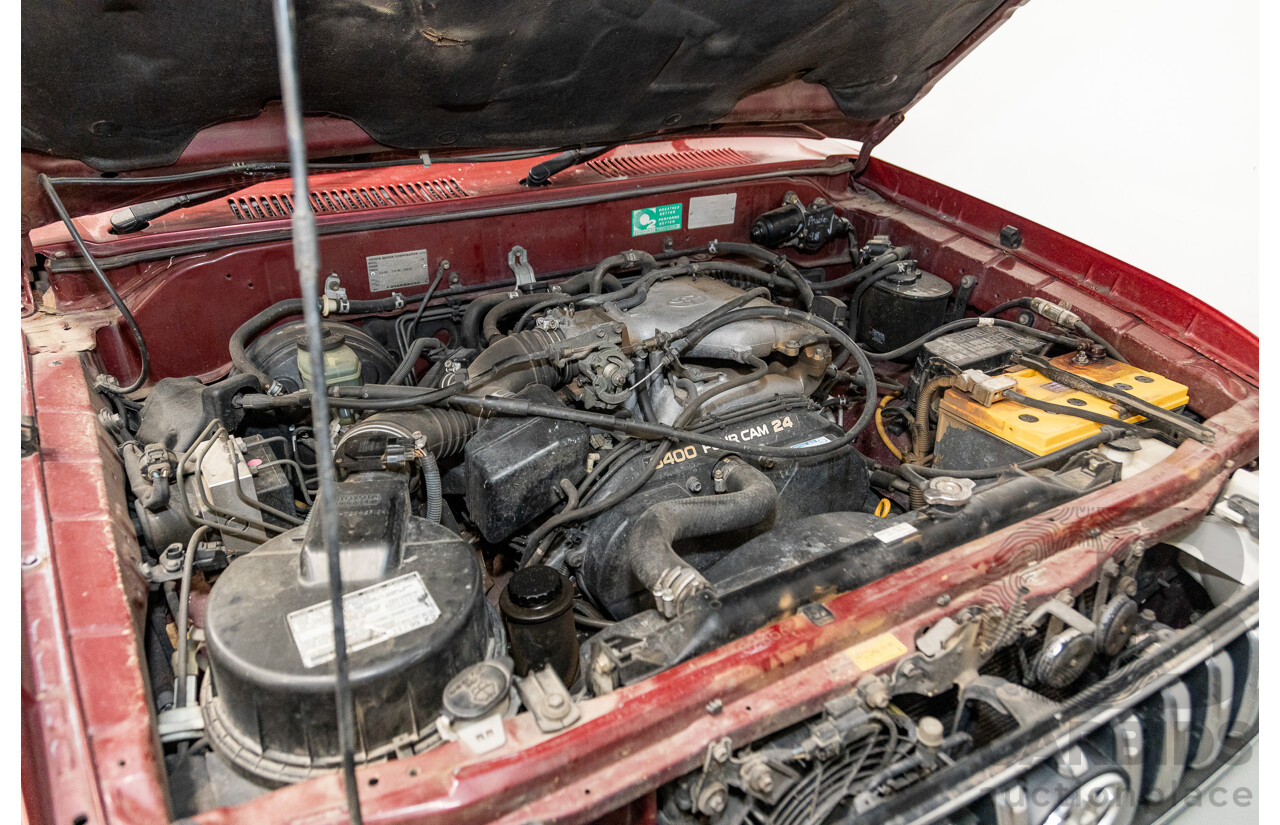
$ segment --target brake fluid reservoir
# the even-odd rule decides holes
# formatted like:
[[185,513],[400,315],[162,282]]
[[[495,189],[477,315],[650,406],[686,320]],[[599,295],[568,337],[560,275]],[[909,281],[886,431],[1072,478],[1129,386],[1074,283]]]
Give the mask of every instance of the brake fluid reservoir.
[[[324,386],[357,386],[362,384],[362,367],[359,358],[352,348],[347,345],[341,331],[330,328],[324,330],[322,345],[323,349],[324,379]],[[297,364],[304,388],[309,390],[313,383],[310,354],[307,340],[304,338],[297,346]]]

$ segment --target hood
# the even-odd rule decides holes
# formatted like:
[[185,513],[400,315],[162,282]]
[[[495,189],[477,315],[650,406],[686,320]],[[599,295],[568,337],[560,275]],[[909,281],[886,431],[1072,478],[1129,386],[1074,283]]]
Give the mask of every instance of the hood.
[[[773,0],[607,0],[590,3],[514,0],[297,0],[297,31],[303,104],[308,113],[355,124],[373,149],[381,147],[444,154],[451,150],[612,143],[727,124],[749,127],[801,126],[870,143],[878,142],[945,71],[1008,16],[1024,0],[828,0],[784,3]],[[200,131],[221,123],[258,117],[280,97],[270,2],[189,2],[182,0],[112,0],[73,4],[24,0],[22,18],[22,135],[23,149],[81,161],[106,172],[175,164]],[[235,129],[219,140],[224,159],[262,159],[265,147],[259,135],[237,143]]]

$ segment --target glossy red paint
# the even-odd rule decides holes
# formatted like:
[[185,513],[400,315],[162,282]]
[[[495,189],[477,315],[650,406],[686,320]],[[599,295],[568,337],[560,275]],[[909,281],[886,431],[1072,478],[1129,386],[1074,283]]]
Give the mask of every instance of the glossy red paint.
[[[669,176],[672,183],[739,193],[740,223],[705,234],[680,232],[673,245],[694,244],[744,231],[747,217],[774,205],[786,188],[830,197],[847,210],[857,210],[860,235],[891,230],[915,245],[923,266],[952,279],[979,274],[978,306],[1029,293],[1065,298],[1098,330],[1121,330],[1121,347],[1134,362],[1185,382],[1219,436],[1213,445],[1184,444],[1172,459],[1141,475],[828,602],[837,621],[818,629],[795,615],[639,685],[587,702],[582,723],[556,737],[544,736],[524,717],[508,721],[509,745],[478,760],[455,745],[358,771],[367,822],[585,822],[626,806],[626,821],[653,821],[651,789],[695,766],[711,737],[729,736],[741,744],[810,714],[861,675],[846,651],[863,638],[890,631],[910,648],[916,630],[937,619],[936,596],[951,594],[953,610],[970,603],[1007,600],[1013,576],[1042,596],[1085,583],[1101,558],[1137,547],[1204,511],[1231,470],[1258,454],[1257,339],[1211,308],[1147,275],[997,209],[875,161],[861,182],[811,173],[762,182],[725,184],[730,171],[702,170]],[[40,732],[33,772],[24,771],[24,798],[33,822],[66,823],[80,811],[90,824],[167,822],[161,771],[138,658],[143,585],[131,566],[139,553],[126,516],[120,467],[95,417],[97,401],[86,385],[99,357],[113,371],[133,368],[108,313],[84,311],[64,315],[69,331],[28,322],[31,402],[41,436],[41,455],[23,460],[23,554],[41,558],[24,572],[24,731]],[[534,201],[617,185],[617,201],[562,206],[551,213],[520,213],[325,236],[325,265],[359,273],[363,255],[395,250],[378,244],[414,240],[467,263],[463,284],[489,283],[504,277],[506,247],[524,244],[539,269],[580,268],[630,245],[660,250],[663,238],[630,239],[622,227],[641,181],[563,185],[545,191],[493,196]],[[295,295],[287,244],[276,241],[113,271],[152,339],[161,375],[221,368],[229,329],[271,302]],[[200,824],[344,822],[338,777],[326,777],[278,791],[247,805],[202,814]],[[89,277],[59,274],[60,306],[102,304]],[[1012,254],[992,244],[1000,226],[1009,221],[1023,229],[1024,247]],[[83,331],[98,326],[99,354],[83,353]],[[443,215],[454,204],[443,202],[418,210]],[[724,703],[719,715],[705,711],[712,698]],[[1041,561],[1030,581],[1024,571],[1029,560]],[[191,295],[212,296],[192,312]]]

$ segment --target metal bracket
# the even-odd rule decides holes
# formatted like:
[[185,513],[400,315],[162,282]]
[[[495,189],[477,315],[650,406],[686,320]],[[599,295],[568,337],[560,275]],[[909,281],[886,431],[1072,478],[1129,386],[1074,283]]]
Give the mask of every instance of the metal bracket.
[[25,457],[39,452],[39,442],[38,431],[34,417],[30,416],[21,416],[21,456]]
[[523,703],[533,714],[540,730],[546,733],[556,732],[572,726],[580,719],[580,713],[568,691],[552,667],[548,666],[523,678],[517,676],[515,683]]
[[528,253],[522,246],[516,245],[508,253],[508,263],[515,277],[517,289],[530,290],[536,282],[536,277],[533,269],[528,260]]
[[345,288],[341,287],[339,276],[335,273],[325,277],[324,292],[321,304],[322,315],[326,317],[332,313],[341,314],[347,314],[350,306]]

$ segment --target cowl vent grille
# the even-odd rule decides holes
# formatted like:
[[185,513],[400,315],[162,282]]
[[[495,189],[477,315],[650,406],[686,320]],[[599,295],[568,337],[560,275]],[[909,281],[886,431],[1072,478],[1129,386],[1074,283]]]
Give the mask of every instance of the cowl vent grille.
[[589,161],[587,165],[599,175],[612,178],[621,178],[693,170],[723,168],[751,163],[751,158],[735,150],[720,148],[691,150],[632,156],[607,156]]
[[[403,182],[383,185],[312,190],[310,196],[312,208],[318,214],[337,214],[466,198],[468,194],[455,179],[445,178],[426,181]],[[292,194],[280,194],[232,197],[227,199],[228,207],[237,221],[255,221],[287,219],[293,214],[294,206]]]

